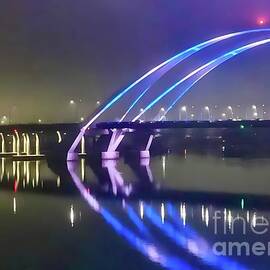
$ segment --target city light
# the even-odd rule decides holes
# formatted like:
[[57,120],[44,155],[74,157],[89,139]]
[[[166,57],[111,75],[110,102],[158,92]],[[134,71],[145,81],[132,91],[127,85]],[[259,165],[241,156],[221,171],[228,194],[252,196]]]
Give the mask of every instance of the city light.
[[69,102],[71,105],[75,104],[75,101],[74,100],[70,100]]
[[186,106],[182,106],[181,110],[184,112],[188,111],[187,110],[187,107]]

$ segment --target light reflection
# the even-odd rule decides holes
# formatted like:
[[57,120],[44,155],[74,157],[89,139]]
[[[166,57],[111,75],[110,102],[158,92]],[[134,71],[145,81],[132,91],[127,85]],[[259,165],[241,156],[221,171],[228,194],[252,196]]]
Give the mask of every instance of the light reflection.
[[183,224],[185,227],[186,223],[186,218],[187,216],[186,211],[186,207],[185,203],[182,204],[181,202],[180,209],[180,216],[183,221]]
[[14,196],[13,201],[13,213],[16,214],[17,210],[16,198]]
[[161,205],[161,211],[160,209],[161,213],[161,218],[163,224],[165,221],[165,207],[163,202]]
[[38,185],[40,176],[40,161],[35,161],[35,173],[36,181],[36,185]]
[[164,156],[166,155],[162,156],[162,176],[164,180],[166,176],[166,156]]
[[3,158],[1,158],[1,181],[3,181],[3,179],[5,171],[5,159]]
[[251,212],[247,211],[247,221],[249,224],[250,220],[250,213]]
[[232,217],[233,219],[232,214],[230,210],[228,212],[228,224],[230,230],[232,226]]
[[205,223],[208,228],[209,222],[209,212],[208,208],[206,208],[205,213]]
[[58,189],[59,188],[61,184],[61,181],[60,176],[57,176],[57,182],[56,180],[57,184]]
[[70,210],[69,217],[70,219],[71,227],[74,227],[74,223],[75,217],[73,205],[71,205]]
[[252,226],[255,228],[257,224],[257,216],[256,211],[253,215],[252,222]]
[[81,165],[81,178],[84,183],[85,177],[85,167],[86,167],[85,163],[85,159],[82,158],[80,161]]
[[144,217],[144,206],[143,202],[140,202],[139,205],[140,218],[143,219]]
[[203,223],[205,220],[205,214],[204,209],[204,205],[202,205],[201,210],[202,219]]

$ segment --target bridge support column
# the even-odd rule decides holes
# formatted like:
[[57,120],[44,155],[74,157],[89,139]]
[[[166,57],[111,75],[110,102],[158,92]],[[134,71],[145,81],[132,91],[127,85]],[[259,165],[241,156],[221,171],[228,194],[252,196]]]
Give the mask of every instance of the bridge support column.
[[145,159],[150,158],[150,152],[149,150],[151,146],[152,142],[154,138],[154,135],[150,135],[148,140],[147,143],[145,150],[141,150],[140,153],[140,157],[141,159]]
[[123,130],[114,130],[112,133],[111,137],[107,151],[103,151],[101,154],[101,158],[105,160],[109,160],[118,159],[119,157],[119,153],[120,152],[116,151],[118,147],[122,141],[124,137],[124,135]]

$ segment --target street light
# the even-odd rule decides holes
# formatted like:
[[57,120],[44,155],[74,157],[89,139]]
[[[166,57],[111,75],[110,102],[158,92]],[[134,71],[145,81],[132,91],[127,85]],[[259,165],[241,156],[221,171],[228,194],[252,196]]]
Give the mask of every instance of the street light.
[[180,111],[179,114],[179,120],[182,120],[182,113],[181,112],[185,113],[185,119],[187,122],[187,107],[186,106],[182,106]]
[[231,114],[231,115],[233,119],[233,111],[232,106],[229,106],[227,107]]
[[73,99],[68,102],[72,105],[75,104],[75,101]]
[[166,120],[166,117],[164,113],[165,113],[165,108],[163,107],[161,107],[158,118],[160,120],[158,121],[165,120]]
[[209,106],[205,106],[204,109],[207,111],[208,115],[208,119],[210,122],[211,118],[210,110]]

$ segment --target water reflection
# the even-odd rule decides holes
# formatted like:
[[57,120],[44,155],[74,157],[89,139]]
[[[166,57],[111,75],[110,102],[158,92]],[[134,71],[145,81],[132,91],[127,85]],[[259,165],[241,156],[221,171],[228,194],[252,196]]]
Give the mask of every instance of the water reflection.
[[[252,228],[258,227],[259,218],[265,218],[270,220],[270,213],[267,205],[269,197],[256,194],[247,194],[239,196],[239,194],[216,193],[194,190],[181,190],[181,185],[171,187],[170,177],[173,163],[170,156],[162,156],[151,163],[147,159],[142,162],[121,162],[109,161],[101,163],[95,160],[87,160],[83,159],[78,162],[60,163],[41,161],[14,161],[7,159],[1,159],[1,177],[0,188],[12,191],[12,208],[11,213],[15,215],[22,214],[18,194],[23,191],[41,194],[52,194],[56,197],[63,194],[72,196],[65,210],[68,225],[73,229],[78,229],[84,225],[77,222],[82,219],[82,210],[77,207],[74,201],[78,192],[88,205],[87,213],[95,213],[102,218],[117,236],[150,261],[154,269],[164,268],[169,269],[229,269],[236,270],[267,269],[267,267],[257,266],[258,262],[255,257],[239,256],[219,256],[212,251],[215,243],[225,241],[241,242],[246,241],[254,242],[269,237],[269,233],[259,236],[253,233]],[[94,229],[95,233],[99,234],[99,227],[87,229]],[[112,249],[117,246],[117,243],[110,243]],[[264,167],[255,165],[256,170],[260,170]],[[135,255],[134,261],[128,263],[133,264],[137,259]],[[98,235],[97,239],[102,239],[102,235]],[[178,175],[178,181],[183,179]],[[245,231],[242,224],[246,224]],[[150,269],[146,265],[143,269]],[[184,160],[178,158],[178,162]],[[182,166],[178,165],[182,171]],[[266,261],[265,257],[261,260]]]
[[[82,183],[75,171],[74,163],[68,163],[68,169],[76,186],[80,191],[81,195],[84,197],[91,209],[99,213],[118,234],[129,242],[129,244],[135,248],[150,260],[159,264],[168,269],[198,269],[198,266],[203,267],[207,266],[219,269],[252,269],[243,265],[230,257],[221,257],[214,254],[210,243],[191,226],[188,222],[187,206],[186,203],[180,203],[180,217],[174,205],[162,202],[160,205],[160,211],[157,211],[154,206],[142,201],[139,202],[138,213],[130,206],[126,207],[126,202],[125,204],[121,218],[117,218],[112,211],[102,205],[96,197]],[[159,229],[161,233],[171,240],[171,245],[175,245],[187,252],[187,256],[191,255],[196,257],[200,260],[192,264],[188,260],[183,260],[183,257],[171,252],[167,245],[162,242],[156,237],[152,233],[147,227],[147,222],[149,222]],[[107,168],[111,183],[113,193],[116,197],[118,189],[122,190],[126,187],[123,179],[116,167],[116,163],[112,161],[103,163],[103,168]],[[201,220],[206,229],[210,224],[210,215],[213,221],[215,214],[221,210],[214,210],[202,205],[201,207]],[[153,177],[148,162],[139,164],[146,172],[143,178],[139,169],[132,162],[131,167],[136,168],[135,172],[139,173],[140,177],[153,183]],[[229,213],[224,215],[223,226],[227,226],[226,223],[228,221],[229,230],[232,230],[235,220],[233,216],[232,211],[225,208],[224,213]],[[122,218],[126,214],[138,230],[137,231],[123,224]],[[192,208],[192,219],[196,218],[200,210]],[[256,226],[256,213],[253,213],[252,226]],[[237,212],[237,221],[241,215]],[[243,198],[240,203],[243,209]],[[131,193],[123,193],[128,197]],[[169,217],[166,219],[167,213]],[[133,190],[130,187],[129,191]]]

